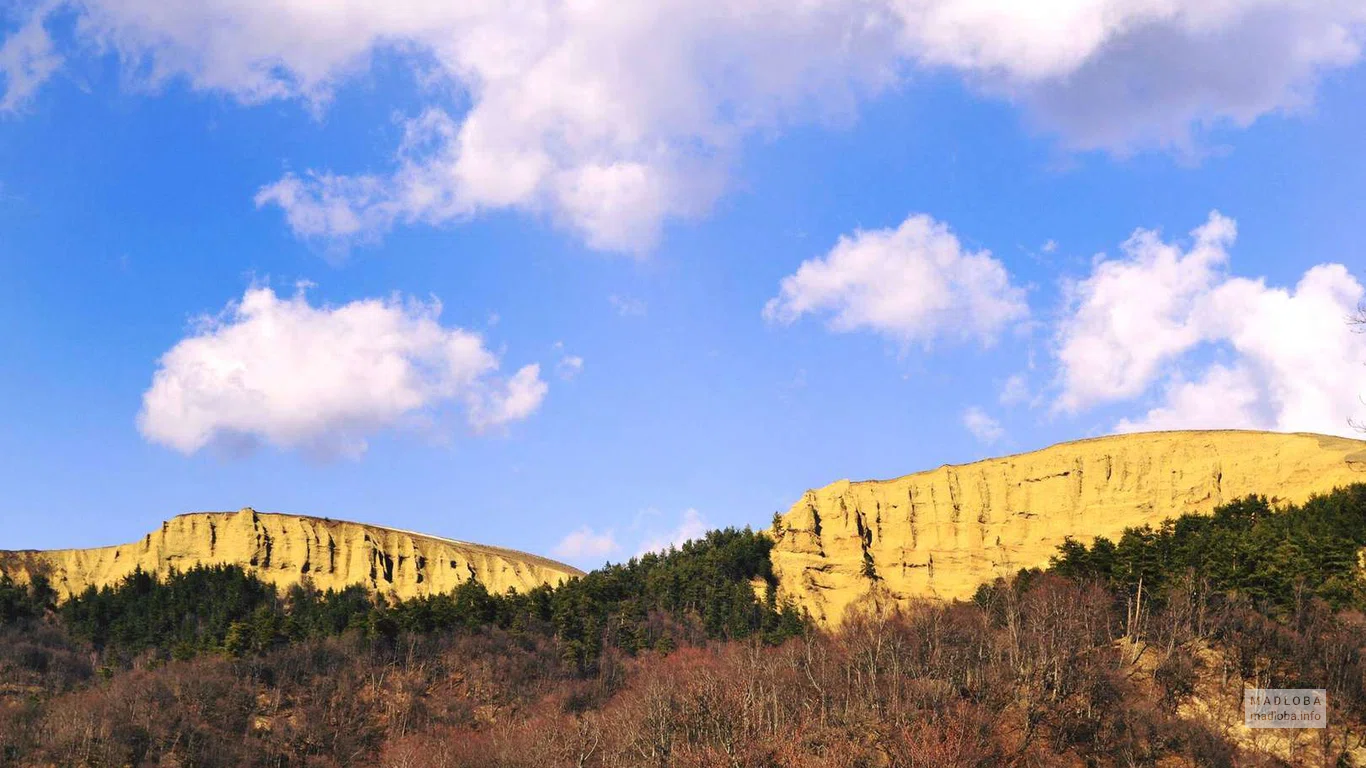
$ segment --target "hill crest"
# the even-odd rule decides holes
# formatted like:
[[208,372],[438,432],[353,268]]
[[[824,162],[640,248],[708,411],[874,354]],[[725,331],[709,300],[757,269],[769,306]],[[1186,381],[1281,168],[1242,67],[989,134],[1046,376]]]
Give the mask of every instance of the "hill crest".
[[249,507],[233,512],[193,512],[174,516],[135,542],[91,549],[0,551],[0,570],[23,582],[42,573],[63,598],[92,586],[110,586],[138,568],[158,576],[173,568],[183,570],[199,565],[237,565],[279,588],[287,588],[308,578],[320,589],[342,589],[356,584],[401,599],[445,592],[474,577],[493,592],[526,591],[542,584],[557,584],[583,573],[571,566],[528,553],[374,525],[312,516],[259,512]]
[[1187,513],[1204,514],[1223,503],[1255,493],[1291,503],[1366,479],[1366,442],[1324,435],[1227,430],[1138,433],[1072,441],[1033,451],[938,468],[886,480],[840,481],[806,492],[769,532],[776,542],[772,555],[780,594],[807,608],[818,621],[837,625],[851,606],[902,604],[917,598],[969,598],[981,584],[1024,568],[1045,566],[1067,536],[1088,543],[1100,535],[1116,539],[1127,527],[1155,525]]

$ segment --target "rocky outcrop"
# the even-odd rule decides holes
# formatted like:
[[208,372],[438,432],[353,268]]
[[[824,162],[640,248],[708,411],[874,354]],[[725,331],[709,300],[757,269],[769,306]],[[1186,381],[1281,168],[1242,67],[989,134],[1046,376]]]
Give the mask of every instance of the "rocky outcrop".
[[1302,502],[1314,494],[1366,480],[1366,442],[1317,435],[1224,431],[1134,434],[1072,442],[1033,452],[958,466],[948,466],[887,481],[839,482],[806,493],[770,532],[776,541],[773,556],[780,594],[807,608],[819,622],[838,624],[850,606],[903,603],[914,598],[969,598],[980,584],[1026,567],[1045,566],[1068,535],[1087,543],[1099,536],[1117,538],[1127,527],[1154,524],[1188,513],[1208,513],[1219,504],[1256,493],[1284,502]]
[[156,575],[201,565],[237,565],[281,589],[309,578],[319,589],[338,589],[357,584],[400,599],[445,592],[474,577],[493,592],[525,591],[543,584],[557,584],[582,572],[570,566],[526,553],[362,524],[293,515],[259,513],[249,508],[237,512],[184,514],[171,519],[136,543],[92,549],[0,552],[0,571],[22,582],[44,573],[62,598],[90,587],[112,585],[138,568]]

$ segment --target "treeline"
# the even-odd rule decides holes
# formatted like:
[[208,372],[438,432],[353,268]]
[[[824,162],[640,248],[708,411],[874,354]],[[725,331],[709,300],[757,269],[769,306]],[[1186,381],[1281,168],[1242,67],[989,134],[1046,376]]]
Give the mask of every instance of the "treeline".
[[[393,603],[358,586],[324,593],[304,582],[281,593],[235,566],[199,567],[161,579],[137,570],[115,586],[84,591],[55,609],[63,626],[74,636],[116,656],[128,657],[153,649],[182,660],[203,652],[222,652],[235,657],[262,653],[281,644],[354,632],[371,639],[392,640],[403,633],[420,634],[491,628],[555,637],[569,661],[582,670],[592,666],[607,646],[632,654],[646,649],[664,650],[710,639],[741,639],[756,635],[773,644],[804,631],[806,618],[792,606],[778,604],[770,558],[771,540],[749,530],[725,529],[661,554],[647,554],[621,565],[610,565],[555,587],[545,586],[523,593],[493,594],[476,580],[467,581],[451,592]],[[29,606],[43,597],[19,595],[14,598]]]
[[[1201,626],[1176,601],[1140,620],[1132,636],[1121,600],[1100,586],[1046,573],[995,592],[989,603],[922,604],[891,615],[855,618],[836,632],[809,632],[773,646],[751,638],[630,655],[606,645],[591,671],[577,668],[554,637],[487,626],[475,631],[401,633],[395,642],[377,642],[355,632],[282,644],[239,659],[216,652],[185,661],[143,663],[103,679],[71,636],[0,633],[0,674],[23,692],[0,696],[0,764],[136,766],[383,766],[387,768],[715,768],[861,768],[869,766],[1230,766],[1351,765],[1348,725],[1361,722],[1366,674],[1361,655],[1362,625],[1312,600],[1300,626],[1268,620],[1243,601],[1211,606]],[[1330,689],[1331,728],[1270,757],[1229,736],[1220,723],[1238,719],[1242,684],[1299,688],[1305,682]],[[1202,701],[1225,720],[1188,717],[1180,707],[1201,681],[1226,680],[1225,688],[1201,691]]]
[[[607,647],[593,672],[577,671],[551,638],[502,630],[405,635],[399,643],[366,642],[359,634],[299,641],[239,660],[216,654],[121,672],[100,683],[81,685],[36,705],[0,707],[0,748],[15,765],[351,766],[376,765],[391,768],[704,768],[861,768],[867,766],[952,766],[1151,765],[1180,756],[1186,765],[1256,765],[1208,726],[1186,722],[1163,704],[1149,682],[1132,674],[1114,643],[1112,603],[1101,590],[1046,576],[1021,593],[1017,612],[998,615],[974,604],[926,605],[898,616],[854,621],[838,633],[812,633],[773,647],[753,639],[628,656]],[[11,678],[52,687],[63,648],[47,648],[47,673],[22,670]],[[0,643],[0,666],[10,661]]]
[[8,574],[0,575],[0,626],[40,618],[55,604],[56,594],[45,577],[39,576],[27,583],[18,584]]
[[1321,599],[1334,609],[1366,609],[1366,582],[1362,578],[1362,553],[1366,543],[1366,485],[1357,485],[1315,498],[1301,505],[1278,508],[1264,497],[1251,497],[1218,507],[1211,516],[1187,515],[1160,525],[1127,530],[1117,543],[1101,537],[1089,547],[1069,539],[1052,560],[1050,571],[1082,581],[1096,580],[1116,591],[1137,597],[1140,584],[1150,599],[1163,600],[1175,587],[1245,597],[1268,613],[1285,616],[1311,598]]
[[[1366,487],[1357,486],[1286,509],[1256,498],[1086,546],[1069,541],[1050,566],[982,587],[973,601],[921,604],[879,615],[851,617],[837,632],[819,631],[775,599],[768,540],[747,531],[719,531],[675,551],[596,571],[558,588],[493,596],[474,581],[449,594],[389,605],[358,589],[324,594],[303,585],[280,594],[235,569],[197,569],[158,583],[141,575],[55,606],[43,590],[0,581],[0,662],[0,765],[381,766],[388,768],[696,767],[791,768],[886,766],[1233,766],[1354,765],[1366,732],[1366,630],[1358,554],[1366,544]],[[1243,686],[1328,689],[1330,727],[1307,738],[1278,738],[1254,744],[1228,726],[1240,722]]]

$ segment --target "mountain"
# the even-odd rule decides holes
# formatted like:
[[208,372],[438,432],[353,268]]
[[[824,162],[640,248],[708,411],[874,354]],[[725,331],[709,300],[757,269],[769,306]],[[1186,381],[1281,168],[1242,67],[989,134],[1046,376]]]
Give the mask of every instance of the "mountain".
[[307,577],[323,591],[358,584],[401,599],[446,592],[474,577],[493,593],[501,593],[512,587],[523,592],[543,584],[556,584],[583,573],[568,565],[526,553],[385,528],[379,526],[294,515],[260,513],[246,507],[238,512],[193,513],[177,516],[135,543],[91,549],[0,552],[0,571],[22,582],[44,573],[62,599],[89,586],[112,586],[137,568],[156,575],[201,565],[231,564],[243,567],[260,579],[285,589]]
[[1099,536],[1115,539],[1128,527],[1151,525],[1188,513],[1206,514],[1219,504],[1255,494],[1291,504],[1366,479],[1366,442],[1319,435],[1232,431],[1196,432],[1189,431],[1122,435],[1061,444],[1038,451],[923,472],[891,480],[855,482],[843,480],[807,493],[768,531],[776,543],[771,555],[781,595],[808,609],[818,622],[837,625],[850,605],[901,603],[916,597],[970,598],[980,584],[1024,568],[1045,566],[1068,536],[1087,544]]
[[[1087,544],[1099,536],[1117,538],[1128,527],[1152,525],[1189,513],[1205,514],[1221,503],[1256,494],[1291,503],[1366,479],[1366,442],[1311,434],[1219,431],[1130,434],[1065,443],[1038,451],[938,469],[884,481],[838,482],[806,493],[769,531],[779,596],[807,609],[819,623],[838,624],[849,606],[902,603],[918,597],[970,598],[979,585],[1024,568],[1045,566],[1068,536]],[[249,508],[237,512],[195,513],[175,517],[133,544],[82,550],[0,552],[0,571],[23,582],[44,573],[61,597],[116,583],[136,568],[158,575],[203,564],[236,564],[277,587],[287,587],[307,577],[322,589],[360,585],[400,599],[445,592],[474,577],[491,592],[521,591],[583,575],[573,567],[531,554],[363,524],[292,515],[259,513]]]

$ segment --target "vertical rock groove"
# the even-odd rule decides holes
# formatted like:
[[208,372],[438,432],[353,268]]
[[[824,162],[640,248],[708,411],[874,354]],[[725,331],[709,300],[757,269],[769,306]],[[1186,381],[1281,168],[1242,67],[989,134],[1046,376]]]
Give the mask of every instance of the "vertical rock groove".
[[[182,570],[199,565],[237,565],[283,590],[307,577],[320,589],[340,589],[357,584],[399,599],[447,592],[468,579],[478,579],[493,592],[526,591],[543,584],[556,584],[582,573],[570,566],[530,554],[362,524],[309,517],[258,513],[249,508],[230,513],[192,513],[171,519],[135,544],[83,550],[0,552],[0,571],[23,582],[40,573],[48,576],[61,598],[93,586],[113,585],[137,568],[161,576],[173,567]],[[426,567],[432,562],[452,562],[452,569]],[[456,570],[457,561],[466,565]]]
[[[781,520],[783,531],[810,534],[776,537],[772,556],[781,596],[806,607],[820,621],[837,624],[850,607],[925,598],[969,598],[979,584],[1026,567],[1044,566],[1067,535],[1088,543],[1098,536],[1117,538],[1128,527],[1153,524],[1188,513],[1208,513],[1219,504],[1254,493],[1291,503],[1366,479],[1366,442],[1318,435],[1223,431],[1133,434],[1066,443],[1030,453],[932,470],[886,481],[842,482],[807,492]],[[865,557],[876,557],[880,578],[874,586],[863,576]],[[906,514],[880,514],[903,504]],[[875,542],[869,537],[877,520]]]

